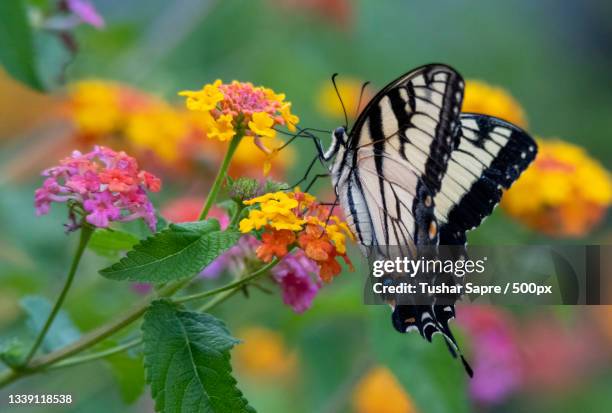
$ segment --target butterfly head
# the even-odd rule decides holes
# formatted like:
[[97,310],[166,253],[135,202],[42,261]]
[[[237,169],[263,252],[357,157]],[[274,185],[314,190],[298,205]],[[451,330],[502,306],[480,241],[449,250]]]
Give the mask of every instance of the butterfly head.
[[340,145],[345,146],[348,139],[345,127],[340,127],[336,128],[333,133],[333,137],[332,137],[336,144]]

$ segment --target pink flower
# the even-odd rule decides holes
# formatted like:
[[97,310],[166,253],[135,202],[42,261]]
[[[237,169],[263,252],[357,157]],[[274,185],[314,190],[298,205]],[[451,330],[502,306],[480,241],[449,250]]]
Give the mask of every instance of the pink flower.
[[121,215],[121,210],[113,204],[113,197],[107,192],[93,193],[90,198],[84,201],[83,205],[85,210],[90,213],[86,217],[87,222],[97,227],[108,227],[110,221],[118,220]]
[[296,313],[301,313],[310,308],[314,299],[317,294],[321,284],[318,273],[319,269],[315,262],[306,257],[303,251],[299,250],[294,253],[285,256],[282,260],[272,271],[274,279],[279,283],[282,291],[283,301],[285,304],[291,306]]
[[91,2],[86,0],[66,0],[66,4],[69,11],[79,18],[84,22],[94,27],[98,28],[102,28],[105,24],[104,20],[101,16],[97,11]]
[[124,222],[142,218],[154,232],[157,220],[153,206],[148,198],[146,190],[157,191],[161,188],[161,181],[149,172],[139,170],[136,160],[123,152],[116,152],[106,147],[96,146],[93,151],[83,154],[75,150],[71,156],[60,161],[60,165],[43,170],[43,176],[47,176],[41,188],[35,190],[35,204],[37,215],[48,214],[51,202],[64,202],[71,201],[71,213],[82,211],[74,206],[79,204],[84,212],[86,222],[97,227],[108,227],[111,221]]
[[465,306],[460,308],[460,321],[472,338],[474,351],[474,376],[469,382],[471,396],[481,404],[496,404],[501,402],[521,387],[524,368],[523,359],[514,332],[515,328],[511,317],[502,310],[487,306]]

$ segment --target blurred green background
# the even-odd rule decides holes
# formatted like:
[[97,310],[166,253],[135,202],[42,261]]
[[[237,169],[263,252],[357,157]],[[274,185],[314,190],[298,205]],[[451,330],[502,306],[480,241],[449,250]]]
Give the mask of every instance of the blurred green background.
[[[110,0],[93,2],[107,24],[99,30],[83,25],[74,30],[79,49],[64,74],[68,82],[86,78],[117,80],[178,103],[177,90],[195,89],[215,79],[251,81],[285,93],[304,127],[332,129],[343,121],[325,116],[317,106],[318,90],[328,84],[332,73],[373,82],[374,90],[413,67],[432,62],[446,62],[464,75],[506,88],[525,108],[531,133],[545,137],[558,137],[583,147],[609,169],[612,164],[610,141],[612,102],[612,3],[604,1],[558,2],[552,0],[503,2],[461,1],[242,0],[208,1]],[[501,324],[503,347],[510,338],[517,353],[540,350],[544,361],[535,367],[552,373],[540,374],[527,366],[511,380],[504,374],[508,364],[492,362],[490,381],[508,389],[490,400],[479,399],[458,362],[451,359],[441,339],[429,345],[416,335],[399,335],[392,329],[387,308],[362,306],[362,280],[359,272],[345,272],[319,294],[312,309],[299,316],[283,305],[279,296],[252,290],[248,300],[238,295],[216,310],[236,336],[254,326],[275,332],[272,338],[246,351],[238,360],[261,357],[264,363],[277,364],[290,357],[291,365],[272,378],[261,369],[236,366],[239,382],[251,404],[261,412],[357,412],[355,390],[372,366],[383,365],[390,369],[418,412],[512,411],[551,412],[607,412],[612,406],[612,311],[603,308],[549,307],[480,309],[479,323],[465,327],[477,336],[494,319]],[[0,177],[0,326],[2,340],[15,335],[27,337],[18,300],[25,294],[39,294],[53,300],[62,281],[77,239],[63,234],[64,210],[56,206],[48,216],[35,218],[31,195],[41,181],[37,171],[56,162],[57,156],[45,157],[44,144],[58,126],[45,118],[55,101],[18,87],[3,74],[0,81],[0,163],[21,159],[19,174]],[[21,407],[18,411],[125,412],[154,411],[148,393],[128,405],[123,397],[138,394],[142,371],[136,358],[125,357],[109,363],[99,362],[31,377],[0,391],[2,411],[13,411],[6,406],[8,393],[71,393],[76,402],[68,407]],[[88,252],[67,302],[67,312],[80,331],[88,331],[129,307],[141,297],[130,287],[101,278],[96,271],[110,261]],[[547,239],[514,223],[499,210],[469,237],[473,243],[545,243]],[[298,180],[315,151],[311,141],[295,143],[297,156],[285,178],[289,183]],[[48,42],[38,52],[42,69],[60,66],[67,56],[58,43]],[[158,206],[190,190],[189,182],[171,176],[164,180],[165,190],[154,200]],[[609,243],[612,238],[610,218],[580,242]],[[457,327],[470,359],[478,359],[478,341]],[[323,179],[315,188],[324,196],[332,196],[330,183]],[[30,148],[39,160],[31,161],[22,154]],[[267,360],[267,346],[282,347]],[[349,255],[359,261],[356,248]]]

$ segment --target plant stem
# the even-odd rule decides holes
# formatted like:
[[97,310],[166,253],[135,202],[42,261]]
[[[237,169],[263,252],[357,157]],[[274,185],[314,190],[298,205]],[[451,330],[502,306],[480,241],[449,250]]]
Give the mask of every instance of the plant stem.
[[124,351],[136,346],[142,343],[142,337],[137,337],[129,341],[103,351],[98,352],[77,357],[70,358],[51,365],[48,369],[54,369],[66,367],[84,363],[107,357]]
[[[266,273],[276,265],[279,261],[276,258],[264,266],[245,277],[234,282],[215,289],[199,293],[176,298],[171,301],[177,303],[183,303],[208,297],[217,296],[212,300],[200,307],[200,311],[207,311],[229,298],[243,286]],[[37,366],[33,366],[28,373],[43,369],[53,369],[71,366],[106,357],[118,353],[136,346],[142,342],[142,337],[138,337],[125,343],[109,349],[95,353],[60,361],[65,357],[65,353],[61,359],[56,356],[51,360]],[[137,307],[131,312],[132,316],[121,320],[122,322],[115,325],[116,328],[122,328],[138,318],[145,312],[141,308],[147,309],[150,302],[148,299],[146,305]],[[102,340],[113,333],[112,329],[108,328],[104,334],[99,333],[95,335],[96,343]],[[94,344],[89,340],[87,340],[88,347]],[[164,291],[166,295],[170,291]],[[80,344],[79,349],[84,347]],[[0,387],[2,384],[0,377]],[[75,353],[72,350],[70,354]]]
[[176,303],[182,303],[217,295],[225,291],[235,290],[264,274],[279,263],[278,259],[273,259],[271,262],[265,265],[251,274],[232,283],[226,285],[219,288],[202,292],[175,298],[172,301]]
[[224,181],[232,158],[243,136],[243,134],[239,130],[230,142],[229,146],[216,177],[211,188],[199,217],[199,221],[205,219],[212,206],[216,200],[219,191]]
[[84,251],[95,229],[91,226],[87,224],[83,224],[81,228],[79,243],[72,262],[67,278],[61,291],[42,329],[39,333],[32,347],[23,362],[24,366],[28,364],[39,348],[52,324],[64,301],[73,281],[79,264]]

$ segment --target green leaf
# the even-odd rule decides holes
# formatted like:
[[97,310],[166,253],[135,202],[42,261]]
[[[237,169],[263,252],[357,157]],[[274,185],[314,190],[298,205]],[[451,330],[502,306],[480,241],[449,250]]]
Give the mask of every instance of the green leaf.
[[224,251],[235,244],[240,236],[239,232],[227,231],[220,231],[218,222],[214,220],[208,220],[179,224],[170,224],[168,228],[140,242],[118,262],[111,266],[100,271],[102,275],[110,279],[157,283],[165,282],[189,276],[201,270]]
[[[56,316],[42,343],[42,348],[47,352],[52,351],[65,346],[77,340],[80,336],[80,332],[72,322],[65,311],[60,310]],[[52,304],[45,298],[38,296],[25,296],[20,302],[28,316],[28,320],[27,325],[35,337],[42,329],[52,309]]]
[[28,19],[25,5],[22,0],[11,0],[9,1],[0,1],[0,62],[9,74],[35,89],[42,91],[43,87],[36,70],[35,49],[33,37]]
[[[125,403],[130,404],[136,401],[144,391],[145,382],[144,378],[143,361],[141,354],[133,355],[128,351],[119,353],[106,357],[105,360],[108,364],[118,385],[121,398]],[[111,341],[100,347],[102,349],[107,349],[119,343]]]
[[121,252],[127,251],[133,248],[133,246],[139,242],[139,239],[134,235],[130,233],[122,231],[105,229],[106,230],[98,230],[94,232],[88,244],[88,248],[101,256],[109,258],[118,258]]
[[255,412],[236,385],[236,380],[231,376],[230,351],[239,341],[232,337],[222,321],[208,314],[183,311],[168,301],[158,300],[153,303],[145,315],[143,324],[144,354],[146,380],[150,385],[157,412],[170,413],[188,412],[197,413],[234,413]]
[[369,306],[371,310],[371,331],[372,347],[379,362],[387,366],[394,374],[413,399],[421,411],[425,411],[433,413],[460,413],[472,411],[468,398],[466,386],[467,376],[460,361],[450,355],[441,336],[436,335],[432,343],[427,342],[416,333],[401,334],[394,330],[390,321],[391,315],[387,307],[380,306]]
[[7,366],[14,367],[20,366],[25,356],[27,349],[23,342],[17,338],[12,338],[2,342],[0,345],[0,358]]

